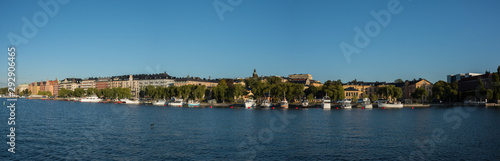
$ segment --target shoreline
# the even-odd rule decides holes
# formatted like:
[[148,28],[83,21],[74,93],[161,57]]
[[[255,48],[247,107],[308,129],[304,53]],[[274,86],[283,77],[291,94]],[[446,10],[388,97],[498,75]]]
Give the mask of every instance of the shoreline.
[[[462,107],[466,106],[483,107],[500,107],[500,104],[496,103],[481,103],[477,104],[463,103],[454,103],[432,104],[417,104],[413,103],[411,104],[403,104],[404,109],[405,108],[427,108],[436,107],[440,108],[453,107]],[[201,102],[199,107],[233,107],[244,108],[244,103],[211,103]],[[71,100],[68,98],[25,98],[23,99],[30,100],[34,99],[37,100],[46,100],[75,102],[77,101]],[[310,105],[305,108],[321,108],[321,103],[311,103]],[[289,103],[290,108],[303,108],[300,103]],[[110,99],[105,100],[98,103],[113,103],[117,104],[116,102]],[[342,105],[336,103],[331,105],[332,108],[336,108],[341,106]],[[153,103],[149,102],[143,102],[139,104],[142,105],[149,105]],[[352,104],[353,108],[363,108],[356,104]],[[372,103],[372,104],[374,108],[378,108],[378,104]],[[279,103],[272,103],[276,106],[273,107],[279,107]]]

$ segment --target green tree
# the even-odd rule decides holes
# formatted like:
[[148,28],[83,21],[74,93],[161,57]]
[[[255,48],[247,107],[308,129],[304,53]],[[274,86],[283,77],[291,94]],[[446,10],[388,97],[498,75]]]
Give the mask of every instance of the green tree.
[[62,98],[65,98],[73,95],[73,91],[63,88],[61,88],[58,93],[58,96]]
[[421,99],[421,103],[423,103],[424,97],[427,97],[428,95],[428,93],[425,88],[421,87],[420,87],[416,89],[414,93],[413,92],[411,96],[416,99]]
[[370,96],[371,101],[373,102],[378,100],[378,96],[375,94],[374,94]]
[[222,81],[219,81],[218,85],[213,89],[215,98],[219,101],[225,102],[226,94],[228,87],[225,80],[220,80]]
[[[493,99],[500,100],[500,73],[494,73],[492,77],[493,91]],[[499,69],[500,71],[500,67],[499,65]]]
[[378,91],[377,89],[377,94],[382,96],[384,99],[389,100],[400,98],[402,97],[402,89],[394,86],[392,85],[388,85],[390,86],[379,87]]
[[403,83],[405,82],[401,79],[397,79],[393,82],[396,83]]
[[94,95],[100,96],[98,94],[99,92],[97,88],[88,88],[86,92],[85,92],[87,96],[90,96],[96,94]]
[[53,95],[52,94],[50,91],[38,91],[38,95],[42,95],[49,96],[49,97]]
[[352,97],[352,103],[355,104],[357,103],[358,97],[359,96],[355,95]]
[[75,90],[74,88],[73,95],[73,96],[77,97],[81,97],[85,94],[85,90],[81,88],[76,88]]
[[8,93],[8,87],[4,87],[6,88],[0,88],[0,94],[4,95]]

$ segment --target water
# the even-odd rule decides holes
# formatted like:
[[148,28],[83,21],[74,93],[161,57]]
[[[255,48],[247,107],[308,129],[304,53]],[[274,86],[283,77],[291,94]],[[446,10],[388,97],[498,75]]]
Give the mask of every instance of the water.
[[[70,160],[292,160],[407,160],[411,159],[418,160],[500,160],[500,109],[468,107],[384,110],[380,109],[366,110],[361,109],[341,110],[303,109],[273,110],[232,108],[193,108],[165,107],[138,105],[107,104],[34,100],[22,100],[17,101],[16,116],[16,154],[7,153],[8,144],[3,143],[0,155],[1,160]],[[7,118],[8,107],[0,108],[1,116],[0,130],[4,136],[4,142],[9,139],[4,135],[8,133]]]

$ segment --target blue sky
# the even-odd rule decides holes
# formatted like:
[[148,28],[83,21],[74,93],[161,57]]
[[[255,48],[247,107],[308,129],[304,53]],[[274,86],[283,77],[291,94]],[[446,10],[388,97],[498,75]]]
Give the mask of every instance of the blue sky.
[[[324,81],[341,79],[344,83],[355,79],[365,81],[393,81],[398,78],[404,79],[425,78],[433,82],[446,79],[446,74],[493,71],[500,65],[500,20],[500,2],[493,0],[472,1],[446,0],[438,1],[426,0],[400,1],[401,13],[391,15],[391,19],[387,26],[381,27],[380,31],[360,53],[351,55],[351,62],[347,61],[339,46],[342,41],[354,46],[355,26],[364,29],[366,24],[375,20],[370,11],[388,10],[389,0],[382,1],[338,0],[297,1],[285,0],[245,0],[223,14],[224,20],[219,18],[212,0],[120,1],[105,1],[90,0],[86,1],[71,1],[66,4],[59,4],[59,11],[52,17],[48,16],[46,25],[41,25],[33,38],[26,38],[29,42],[16,45],[18,52],[16,63],[18,84],[49,79],[73,77],[100,77],[117,75],[166,72],[174,76],[198,76],[204,78],[233,78],[251,76],[255,67],[259,75],[286,75],[296,73],[311,73],[316,80]],[[0,43],[6,48],[11,45],[8,34],[12,33],[23,36],[24,16],[33,24],[33,16],[38,12],[46,13],[36,1],[22,1],[6,0],[0,2],[3,8],[0,12]],[[6,86],[7,69],[0,71],[0,86]],[[219,0],[224,4],[231,5],[225,0]]]

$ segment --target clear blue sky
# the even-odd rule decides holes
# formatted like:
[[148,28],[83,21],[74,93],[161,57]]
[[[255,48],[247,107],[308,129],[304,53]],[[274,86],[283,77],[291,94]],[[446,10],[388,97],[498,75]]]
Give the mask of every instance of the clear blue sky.
[[[425,78],[433,82],[446,79],[446,74],[493,71],[500,65],[500,0],[470,0],[466,1],[452,0],[400,0],[403,10],[398,14],[392,14],[390,23],[385,27],[381,27],[379,34],[371,38],[371,42],[358,54],[353,54],[349,63],[338,45],[343,42],[353,45],[354,27],[364,28],[367,23],[374,20],[369,11],[387,10],[389,0],[370,1],[350,0],[318,0],[314,1],[268,0],[246,0],[223,14],[224,20],[220,20],[211,0],[202,0],[110,1],[84,0],[61,5],[54,17],[49,17],[45,26],[37,27],[38,31],[28,42],[18,45],[17,66],[18,84],[56,78],[106,76],[130,74],[166,72],[174,76],[193,76],[219,78],[249,77],[255,67],[259,75],[286,75],[296,73],[311,73],[316,80],[324,81],[341,79],[344,83],[355,79],[365,81],[393,81],[398,78],[406,79]],[[33,14],[44,10],[34,1],[23,1],[5,0],[0,2],[0,22],[0,43],[5,47],[2,51],[7,65],[7,47],[12,44],[8,37],[9,32],[22,36],[23,16],[33,23]],[[6,86],[7,72],[5,67],[0,73],[0,86]],[[228,5],[226,0],[219,1]]]

